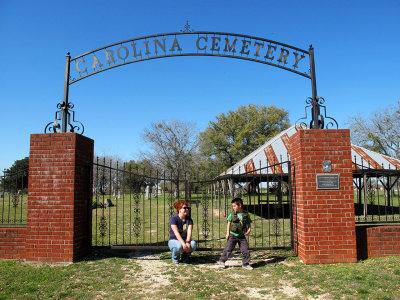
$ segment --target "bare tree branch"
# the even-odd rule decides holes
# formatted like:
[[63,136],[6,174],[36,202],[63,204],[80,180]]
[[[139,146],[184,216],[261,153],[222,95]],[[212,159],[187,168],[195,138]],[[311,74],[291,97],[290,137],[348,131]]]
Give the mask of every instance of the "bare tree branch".
[[352,116],[347,123],[350,128],[352,137],[352,142],[355,144],[380,153],[392,156],[396,158],[400,158],[400,130],[399,132],[400,124],[400,103],[398,102],[397,104],[382,110],[374,112],[367,120],[360,115]]
[[169,172],[175,177],[186,172],[190,172],[193,168],[195,164],[195,157],[197,153],[198,145],[196,126],[192,123],[187,123],[179,121],[171,121],[171,122],[163,120],[159,122],[151,124],[150,128],[146,129],[143,134],[144,141],[150,145],[152,151],[143,154],[144,156],[149,159],[159,168],[164,171]]

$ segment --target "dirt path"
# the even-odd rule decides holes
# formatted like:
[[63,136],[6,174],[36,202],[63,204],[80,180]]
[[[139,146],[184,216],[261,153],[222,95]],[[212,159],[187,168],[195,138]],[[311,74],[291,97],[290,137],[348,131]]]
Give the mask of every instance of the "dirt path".
[[254,269],[249,271],[241,268],[242,260],[240,252],[237,248],[226,263],[227,268],[222,270],[217,263],[222,251],[195,251],[192,256],[190,265],[182,263],[177,265],[172,263],[170,251],[134,250],[126,249],[124,253],[112,250],[102,250],[98,256],[103,258],[107,261],[106,257],[124,257],[120,266],[121,274],[121,290],[115,290],[105,294],[100,293],[94,298],[103,299],[112,298],[116,295],[122,299],[234,299],[304,299],[308,300],[321,299],[333,299],[329,293],[311,295],[305,290],[303,285],[299,285],[301,278],[294,276],[302,264],[291,258],[286,251],[281,252],[268,250],[252,251],[251,255],[252,259],[251,263]]
[[126,283],[130,286],[135,289],[135,293],[147,297],[156,294],[166,287],[171,285],[170,276],[169,274],[165,274],[168,269],[168,264],[155,255],[147,255],[144,253],[137,251],[132,254],[130,259],[129,257],[129,261],[135,263],[139,266],[139,270],[135,269],[122,269],[128,273],[125,276],[124,283]]
[[[123,282],[128,284],[135,293],[138,298],[148,298],[159,299],[161,294],[167,296],[168,291],[176,291],[176,281],[184,280],[190,277],[190,274],[201,273],[203,277],[194,280],[206,280],[210,274],[221,274],[221,278],[231,278],[232,281],[247,282],[248,286],[243,288],[241,292],[251,299],[268,299],[297,298],[302,296],[301,290],[294,287],[292,282],[282,281],[278,281],[278,287],[272,288],[264,287],[261,282],[268,281],[269,274],[262,274],[262,281],[252,279],[252,273],[243,273],[241,269],[241,258],[235,255],[226,264],[228,269],[222,271],[214,261],[204,262],[191,265],[172,265],[168,259],[163,258],[156,254],[150,254],[138,251],[132,253],[129,259],[130,264],[136,264],[139,268],[131,269],[128,267],[122,267],[126,274]],[[258,259],[257,262],[273,263],[273,260],[269,259],[262,260]],[[307,297],[304,299],[329,299],[329,296],[315,298]],[[241,296],[235,292],[231,292],[228,297]],[[185,298],[183,293],[181,297]]]

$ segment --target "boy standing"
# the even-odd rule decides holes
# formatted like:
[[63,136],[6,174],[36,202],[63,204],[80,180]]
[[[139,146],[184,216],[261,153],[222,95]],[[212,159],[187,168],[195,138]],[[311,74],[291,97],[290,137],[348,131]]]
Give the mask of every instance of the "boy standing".
[[220,256],[219,264],[221,268],[225,268],[225,263],[228,259],[229,256],[236,245],[238,243],[241,252],[243,256],[242,263],[242,267],[249,270],[253,269],[249,264],[250,260],[249,247],[246,238],[250,233],[251,229],[250,225],[252,222],[248,213],[242,210],[243,202],[241,198],[236,198],[232,200],[232,208],[233,212],[228,216],[227,221],[227,236],[226,234],[227,243],[222,255]]

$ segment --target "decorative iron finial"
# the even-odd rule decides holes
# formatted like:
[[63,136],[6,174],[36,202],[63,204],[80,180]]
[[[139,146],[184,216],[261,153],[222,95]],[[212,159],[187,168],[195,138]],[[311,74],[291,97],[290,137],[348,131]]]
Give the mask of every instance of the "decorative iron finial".
[[[63,102],[61,102],[57,104],[58,111],[56,111],[55,115],[55,119],[54,121],[47,124],[44,131],[46,133],[56,133],[61,132],[61,124],[57,121],[61,121],[64,114],[66,117],[67,128],[69,132],[76,132],[80,134],[84,134],[84,127],[82,123],[76,120],[75,119],[75,111],[71,109],[75,108],[74,107],[74,104],[70,102],[66,104]],[[73,125],[71,122],[71,111],[72,113],[72,122],[75,123],[80,123],[77,125]]]
[[[306,100],[307,107],[306,105],[305,110],[305,117],[298,119],[295,124],[304,127],[312,129],[324,129],[325,125],[325,119],[327,119],[331,120],[326,125],[326,129],[329,129],[335,125],[336,125],[336,129],[338,129],[338,125],[337,121],[333,118],[329,117],[327,117],[326,112],[326,107],[327,106],[321,105],[325,103],[325,99],[321,97],[317,97],[316,102],[317,100],[317,103],[313,103],[313,99],[309,96]],[[309,126],[307,126],[307,112],[309,107],[311,107],[311,116],[313,117],[314,114],[314,107],[318,107],[318,117],[316,121],[312,117],[312,119],[309,124]],[[323,108],[324,112],[324,116],[320,113],[319,108]],[[304,121],[298,122],[301,120],[306,120]],[[314,123],[317,122],[317,124]]]
[[194,32],[194,30],[190,30],[190,26],[188,20],[186,21],[186,25],[184,26],[185,30],[181,30],[181,32]]

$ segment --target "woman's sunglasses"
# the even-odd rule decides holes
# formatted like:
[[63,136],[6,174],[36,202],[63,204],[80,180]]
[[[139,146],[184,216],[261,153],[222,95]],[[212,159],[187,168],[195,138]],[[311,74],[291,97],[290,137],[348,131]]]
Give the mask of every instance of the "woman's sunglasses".
[[182,209],[189,210],[191,208],[187,207],[182,207]]

